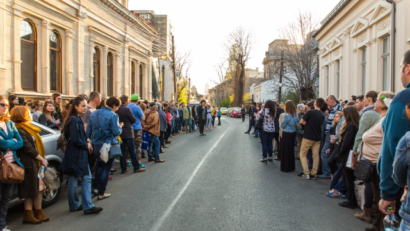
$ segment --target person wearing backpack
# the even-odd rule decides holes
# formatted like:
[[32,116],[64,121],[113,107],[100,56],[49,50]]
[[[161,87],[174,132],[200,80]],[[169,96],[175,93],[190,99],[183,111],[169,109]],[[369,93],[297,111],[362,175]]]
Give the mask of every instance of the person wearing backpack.
[[[86,111],[87,107],[85,99],[77,96],[73,101],[73,103],[69,110],[66,118],[62,127],[61,135],[64,135],[68,143],[65,149],[65,155],[60,168],[62,169],[63,174],[68,176],[68,199],[70,212],[82,211],[86,214],[100,213],[103,209],[100,207],[95,207],[91,200],[91,177],[92,179],[90,168],[88,162],[88,156],[92,151],[92,147],[89,139],[87,139],[83,123],[81,117]],[[81,195],[82,197],[80,205],[77,188],[78,186],[78,180],[82,177],[81,186]]]

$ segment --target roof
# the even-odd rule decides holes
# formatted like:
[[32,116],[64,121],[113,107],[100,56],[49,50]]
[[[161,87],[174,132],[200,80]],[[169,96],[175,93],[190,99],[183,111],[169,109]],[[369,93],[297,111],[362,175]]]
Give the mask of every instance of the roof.
[[340,0],[340,1],[327,16],[323,19],[321,23],[321,27],[313,34],[313,37],[316,37],[317,34],[321,32],[324,28],[326,26],[332,21],[337,14],[341,12],[348,3],[352,1],[350,0]]
[[158,31],[153,27],[151,23],[148,22],[140,16],[140,13],[135,12],[137,11],[132,10],[131,12],[136,16],[137,16],[138,19],[142,21],[142,23],[143,23],[149,27],[156,33],[158,34]]

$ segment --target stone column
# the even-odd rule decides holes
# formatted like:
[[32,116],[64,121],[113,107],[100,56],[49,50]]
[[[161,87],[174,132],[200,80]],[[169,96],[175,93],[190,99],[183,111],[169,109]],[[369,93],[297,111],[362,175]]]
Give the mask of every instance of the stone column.
[[101,60],[102,70],[101,77],[102,75],[102,81],[101,88],[102,92],[101,94],[105,97],[107,97],[107,83],[108,79],[107,72],[107,60],[108,50],[108,46],[104,46],[103,49]]
[[140,86],[140,66],[141,64],[139,60],[137,60],[136,63],[135,82],[135,86],[133,86],[133,92],[137,93],[141,98],[142,96],[142,95],[140,91],[139,92]]
[[23,20],[21,16],[23,9],[15,5],[12,7],[14,8],[13,25],[13,58],[14,80],[13,91],[16,92],[20,92],[22,91],[21,82],[21,48],[20,31],[22,20]]
[[365,44],[366,46],[366,51],[367,49],[366,56],[366,74],[365,78],[366,82],[365,88],[365,92],[363,92],[363,94],[364,96],[367,92],[368,91],[372,89],[371,87],[370,76],[372,76],[372,56],[371,57],[372,51],[371,47],[371,43],[370,41]]
[[90,74],[89,72],[90,79],[89,77],[90,85],[90,93],[93,92],[94,86],[94,68],[93,55],[95,44],[95,40],[92,38],[90,38],[89,45],[89,58]]
[[124,45],[124,74],[123,83],[124,83],[123,87],[123,91],[125,95],[131,96],[132,92],[130,86],[131,80],[130,82],[130,77],[131,73],[130,68],[131,67],[128,48],[128,44],[126,42]]
[[360,90],[361,82],[359,77],[358,79],[358,71],[360,70],[359,67],[361,67],[361,63],[359,62],[358,53],[359,51],[356,47],[353,51],[353,67],[352,74],[350,77],[350,84],[351,92],[355,92],[355,94],[359,94]]
[[85,67],[84,60],[84,56],[85,48],[84,50],[85,45],[84,34],[85,34],[84,29],[84,22],[81,17],[78,21],[77,30],[77,94],[83,94],[85,89],[82,85],[83,85],[84,81],[84,65]]
[[66,30],[66,48],[65,52],[66,56],[65,59],[66,75],[66,79],[65,94],[68,95],[74,95],[73,88],[73,72],[74,74],[73,67],[73,55],[74,57],[73,50],[73,30],[69,29],[70,30]]
[[144,99],[150,100],[149,99],[148,93],[149,95],[148,88],[148,76],[147,78],[148,69],[147,64],[144,63],[143,68],[143,93]]
[[50,92],[50,72],[49,68],[50,64],[50,45],[49,47],[50,41],[50,28],[49,30],[50,22],[47,20],[43,20],[42,23],[42,40],[41,38],[42,44],[41,52],[42,56],[42,90],[41,92],[45,94],[49,94]]
[[122,67],[122,56],[121,52],[115,52],[115,63],[114,68],[115,78],[113,82],[114,82],[114,95],[116,95],[118,97],[122,95],[121,88],[121,81],[122,77],[121,73],[123,68]]
[[151,101],[152,99],[152,57],[149,57],[148,64],[148,75],[147,73],[148,79],[148,89],[147,91],[149,100]]

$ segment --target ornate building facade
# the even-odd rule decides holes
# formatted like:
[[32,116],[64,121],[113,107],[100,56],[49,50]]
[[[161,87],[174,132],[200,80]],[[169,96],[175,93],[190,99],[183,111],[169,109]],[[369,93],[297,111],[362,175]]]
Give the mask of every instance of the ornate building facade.
[[[399,92],[403,87],[400,80],[400,63],[405,52],[410,49],[410,31],[406,25],[410,19],[410,15],[406,13],[406,9],[410,9],[410,0],[396,0],[396,17],[395,62],[393,68],[390,61],[392,52],[391,45],[391,9],[392,5],[386,1],[380,0],[341,0],[335,8],[322,22],[322,27],[313,35],[320,44],[319,48],[320,70],[320,96],[324,97],[327,95],[332,94],[341,99],[349,99],[351,95],[357,95],[364,94],[370,90]],[[395,69],[395,75],[391,77],[391,68]]]
[[101,92],[103,96],[118,96],[125,94],[139,93],[143,99],[152,99],[152,43],[158,36],[158,32],[147,22],[138,15],[128,11],[128,0],[0,0],[0,65],[0,78],[2,82],[0,89],[3,95],[15,94],[21,97],[45,99],[55,92],[60,93],[67,99],[79,94],[88,94],[93,91]]

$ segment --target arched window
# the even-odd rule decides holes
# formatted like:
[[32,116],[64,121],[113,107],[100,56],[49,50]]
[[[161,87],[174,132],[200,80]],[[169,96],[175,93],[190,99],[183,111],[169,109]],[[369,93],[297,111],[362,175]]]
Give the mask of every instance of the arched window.
[[62,71],[62,66],[61,37],[57,31],[51,31],[50,36],[50,90],[53,92],[62,92],[62,74],[61,69]]
[[94,82],[94,91],[101,93],[101,85],[100,64],[101,53],[100,50],[96,46],[93,51],[93,64]]
[[136,83],[135,78],[136,78],[135,73],[136,75],[135,71],[136,72],[135,62],[133,60],[131,63],[131,93],[134,94],[135,92],[136,87]]
[[109,96],[113,96],[114,94],[113,85],[114,87],[113,70],[113,55],[110,51],[107,56],[107,95]]
[[30,20],[26,19],[22,22],[20,31],[21,41],[21,86],[23,90],[32,90],[36,91],[37,89],[37,46],[37,39],[36,28]]
[[143,66],[142,64],[138,67],[140,68],[139,71],[139,76],[140,74],[139,79],[139,87],[140,85],[139,94],[141,98],[143,91]]

